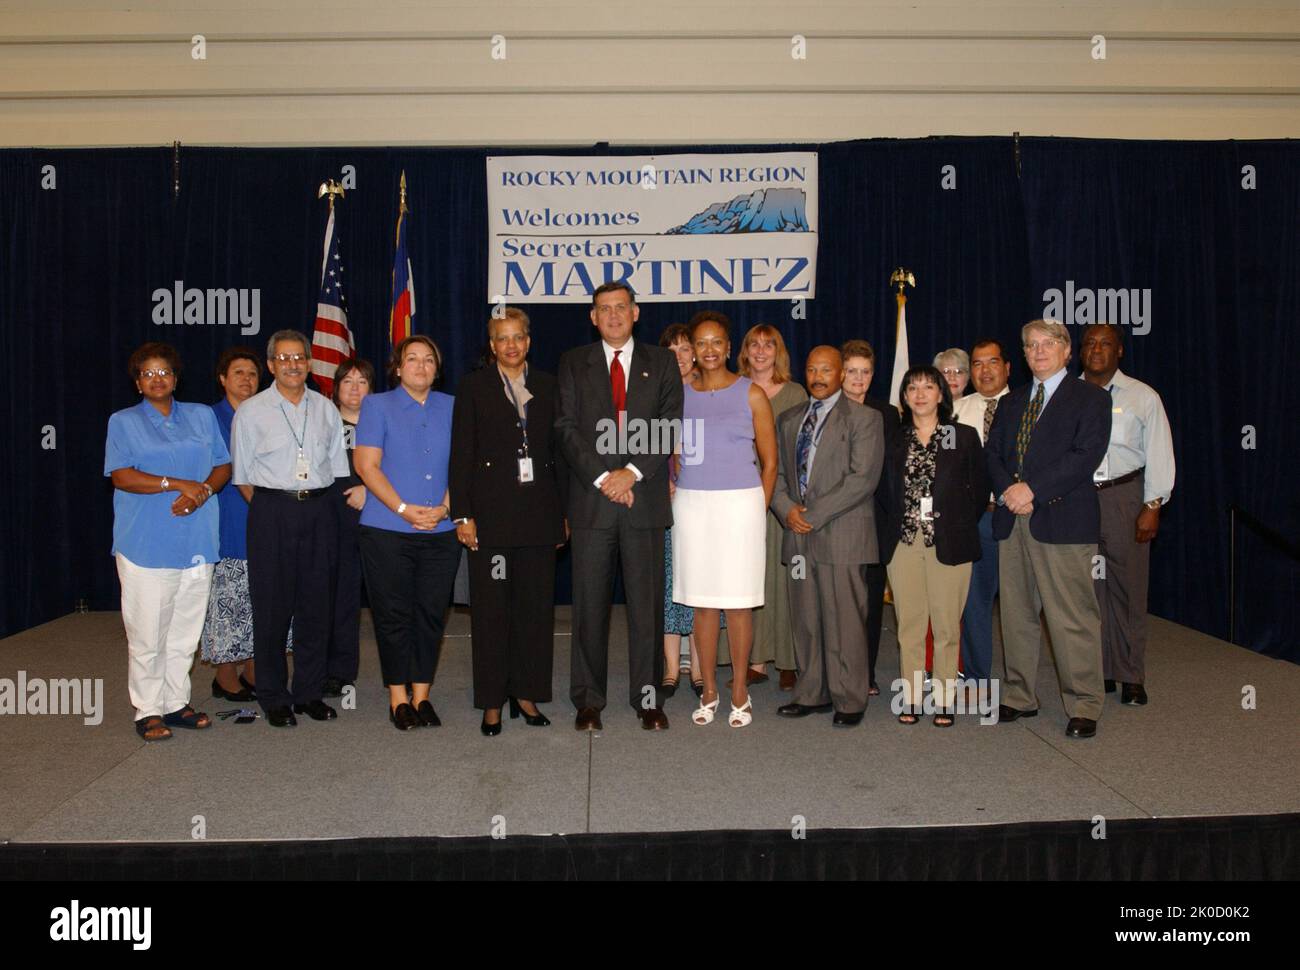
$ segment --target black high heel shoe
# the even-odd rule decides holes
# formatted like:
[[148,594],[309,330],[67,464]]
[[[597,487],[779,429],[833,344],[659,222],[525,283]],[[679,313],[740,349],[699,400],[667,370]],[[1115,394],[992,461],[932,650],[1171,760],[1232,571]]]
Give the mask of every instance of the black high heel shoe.
[[499,711],[498,720],[495,724],[490,724],[486,719],[486,712],[485,710],[480,727],[481,733],[487,737],[492,737],[502,734],[503,723]]
[[513,697],[509,697],[510,717],[514,720],[522,715],[526,722],[530,726],[549,726],[551,723],[547,717],[538,710],[537,715],[531,715],[523,711],[517,699]]
[[215,677],[212,682],[212,695],[216,698],[239,703],[242,703],[256,700],[256,694],[247,687],[239,691],[235,692],[229,691],[221,687]]

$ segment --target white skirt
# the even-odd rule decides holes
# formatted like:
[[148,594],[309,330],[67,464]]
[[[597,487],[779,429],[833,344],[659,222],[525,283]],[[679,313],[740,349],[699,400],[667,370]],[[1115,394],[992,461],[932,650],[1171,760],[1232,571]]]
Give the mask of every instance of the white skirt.
[[728,490],[692,490],[677,488],[673,500],[672,555],[673,601],[694,607],[729,609],[763,607],[766,545],[766,511],[763,487]]

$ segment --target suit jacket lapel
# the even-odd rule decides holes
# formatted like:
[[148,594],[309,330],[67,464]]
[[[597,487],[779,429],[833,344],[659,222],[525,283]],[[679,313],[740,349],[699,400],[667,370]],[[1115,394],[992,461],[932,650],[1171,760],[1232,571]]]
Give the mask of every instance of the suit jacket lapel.
[[[627,398],[627,410],[629,415],[646,413],[650,411],[643,400],[649,389],[650,355],[642,341],[634,341],[632,358],[627,364],[628,377]],[[612,390],[611,392],[611,408],[612,406]]]
[[595,399],[599,404],[602,415],[614,417],[614,409],[609,371],[606,365],[605,360],[603,342],[597,341],[593,346],[588,361],[588,381],[593,385],[593,391],[596,395]]

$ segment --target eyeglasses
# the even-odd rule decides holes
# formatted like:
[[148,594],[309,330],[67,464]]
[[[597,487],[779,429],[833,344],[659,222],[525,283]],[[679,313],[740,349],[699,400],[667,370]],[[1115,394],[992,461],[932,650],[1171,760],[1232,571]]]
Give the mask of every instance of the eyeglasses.
[[1044,340],[1031,342],[1024,345],[1025,350],[1029,352],[1036,352],[1040,350],[1047,350],[1052,349],[1061,343],[1061,342],[1054,338],[1048,338]]
[[306,354],[299,353],[291,354],[281,353],[273,356],[273,359],[281,363],[301,363],[308,359]]
[[940,372],[946,377],[952,377],[962,375],[968,372],[964,369],[960,368],[945,368]]
[[148,369],[140,371],[140,377],[144,379],[152,379],[156,377],[166,378],[174,376],[175,371],[166,367],[161,369]]
[[851,368],[847,368],[844,372],[847,377],[854,377],[867,378],[872,376],[874,372],[873,369]]

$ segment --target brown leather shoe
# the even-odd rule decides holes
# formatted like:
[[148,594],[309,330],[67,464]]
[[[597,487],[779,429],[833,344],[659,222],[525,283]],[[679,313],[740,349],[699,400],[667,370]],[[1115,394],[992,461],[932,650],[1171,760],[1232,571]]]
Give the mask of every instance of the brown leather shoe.
[[603,729],[599,709],[588,707],[579,709],[575,721],[575,729],[581,731],[599,731]]
[[668,720],[663,710],[658,708],[637,709],[643,730],[666,730],[669,726]]
[[779,689],[783,691],[792,691],[796,684],[797,676],[797,672],[793,670],[780,670]]

